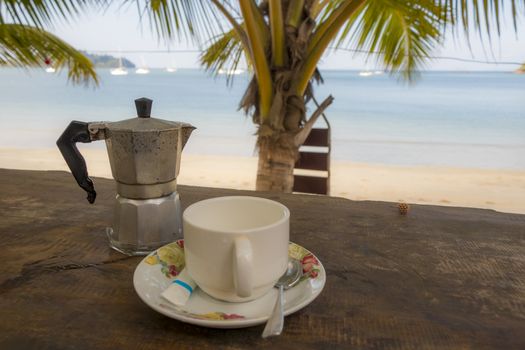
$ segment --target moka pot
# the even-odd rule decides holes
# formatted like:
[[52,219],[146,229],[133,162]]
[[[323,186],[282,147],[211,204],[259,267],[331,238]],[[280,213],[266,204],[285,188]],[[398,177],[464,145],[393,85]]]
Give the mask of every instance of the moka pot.
[[76,146],[77,142],[87,143],[98,140],[105,140],[113,177],[116,182],[116,194],[113,224],[107,231],[111,247],[128,255],[143,255],[163,245],[182,237],[181,209],[176,180],[180,167],[181,152],[192,132],[195,128],[189,124],[164,120],[151,117],[152,100],[145,98],[135,100],[138,117],[115,122],[88,122],[72,121],[57,141],[57,145],[79,186],[87,192],[87,201],[94,203],[96,196],[94,185],[88,174],[85,161]]

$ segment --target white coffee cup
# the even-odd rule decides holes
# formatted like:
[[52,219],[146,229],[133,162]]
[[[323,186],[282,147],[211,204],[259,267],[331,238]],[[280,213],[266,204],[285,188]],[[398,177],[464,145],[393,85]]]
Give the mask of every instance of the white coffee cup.
[[204,292],[218,299],[233,302],[241,302],[256,299],[270,290],[286,270],[288,261],[289,221],[290,213],[287,207],[275,201],[257,197],[243,196],[233,196],[229,197],[221,197],[200,201],[188,207],[183,214],[183,224],[186,267],[191,277]]

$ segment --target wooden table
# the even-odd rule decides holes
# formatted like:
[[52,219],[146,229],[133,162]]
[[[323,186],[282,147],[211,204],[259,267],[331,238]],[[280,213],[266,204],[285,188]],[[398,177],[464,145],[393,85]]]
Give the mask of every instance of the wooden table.
[[275,194],[180,186],[183,207],[205,198],[235,194],[259,195],[282,202],[291,209],[291,239],[311,250],[321,259],[327,271],[327,283],[323,292],[311,305],[287,318],[283,335],[269,340],[260,339],[263,326],[237,330],[210,329],[182,323],[159,314],[147,307],[135,294],[132,284],[132,273],[141,258],[125,256],[108,248],[104,228],[111,222],[114,187],[113,180],[95,179],[99,195],[96,204],[88,205],[84,194],[68,173],[0,170],[0,258],[0,349],[217,349],[260,349],[421,349],[430,348],[453,349],[525,349],[525,215],[504,214],[486,210],[413,205],[408,216],[399,215],[396,204],[364,201],[358,202],[333,197]]

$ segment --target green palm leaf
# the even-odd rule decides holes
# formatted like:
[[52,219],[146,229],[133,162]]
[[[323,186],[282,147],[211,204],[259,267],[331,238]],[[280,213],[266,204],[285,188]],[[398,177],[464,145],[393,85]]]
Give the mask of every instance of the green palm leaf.
[[[370,58],[374,58],[378,64],[395,73],[400,73],[404,78],[412,79],[430,58],[433,49],[440,46],[444,38],[444,34],[450,26],[456,35],[462,31],[469,40],[471,33],[477,33],[482,37],[485,33],[490,39],[492,28],[495,26],[499,35],[500,26],[504,18],[503,6],[511,6],[511,18],[516,29],[517,18],[525,13],[525,0],[416,0],[406,1],[384,0],[367,0],[362,8],[351,16],[339,35],[337,42],[337,48],[345,47],[367,52]],[[327,18],[344,0],[335,0],[324,7],[321,18]]]
[[[204,50],[200,56],[200,62],[204,67],[208,71],[213,75],[218,75],[220,70],[236,70],[244,54],[244,49],[242,44],[236,31],[232,29],[214,39],[208,47]],[[234,75],[227,75],[227,81],[229,85],[233,82]]]
[[101,7],[109,4],[108,0],[44,0],[32,1],[10,0],[2,0],[0,3],[0,24],[5,23],[13,23],[31,25],[40,28],[51,25],[57,20],[61,20],[68,21],[74,18],[90,7]]
[[98,79],[91,61],[80,52],[54,35],[46,31],[45,28],[51,26],[57,21],[63,21],[67,22],[77,17],[89,8],[101,8],[110,3],[106,0],[42,0],[36,1],[4,0],[0,3],[0,65],[5,65],[21,67],[32,66],[44,67],[47,60],[51,61],[54,68],[60,69],[64,67],[68,67],[68,79],[75,83],[86,83],[93,82],[98,85]]
[[385,0],[369,0],[355,13],[349,19],[338,38],[337,47],[351,47],[360,51],[367,52],[376,59],[376,63],[395,73],[399,73],[408,80],[413,79],[418,70],[424,65],[433,49],[439,45],[442,37],[440,31],[444,18],[443,9],[435,5],[435,1],[431,0],[403,1]]
[[0,24],[0,66],[3,65],[23,67],[31,66],[44,67],[46,60],[50,60],[53,67],[59,69],[63,67],[68,67],[68,78],[75,83],[88,83],[91,81],[98,85],[98,79],[92,63],[88,58],[68,44],[52,34],[41,29],[21,24]]
[[[137,5],[141,13],[147,13],[149,17],[151,25],[158,35],[168,40],[173,39],[177,34],[179,38],[194,39],[197,43],[201,43],[208,39],[216,36],[226,30],[223,27],[223,22],[219,16],[217,10],[211,1],[179,0],[126,0],[127,3],[133,3]],[[222,1],[222,3],[228,3],[228,1]]]
[[486,34],[490,39],[492,27],[496,25],[497,34],[500,34],[501,23],[506,20],[504,11],[506,7],[510,7],[510,13],[512,22],[516,31],[517,29],[517,20],[521,15],[525,14],[525,0],[438,0],[439,6],[445,9],[446,17],[446,24],[451,24],[453,28],[454,32],[458,33],[461,28],[468,38],[472,31]]

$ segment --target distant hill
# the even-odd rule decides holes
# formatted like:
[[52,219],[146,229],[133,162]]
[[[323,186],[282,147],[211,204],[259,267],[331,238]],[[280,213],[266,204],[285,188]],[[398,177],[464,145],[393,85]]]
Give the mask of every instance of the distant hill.
[[[102,55],[92,54],[85,52],[82,53],[87,56],[94,64],[98,68],[115,68],[119,66],[119,61],[118,57],[116,57],[109,55]],[[135,68],[135,64],[128,59],[122,57],[122,65],[127,68]]]
[[521,65],[521,67],[516,70],[516,73],[521,74],[525,74],[525,63]]

